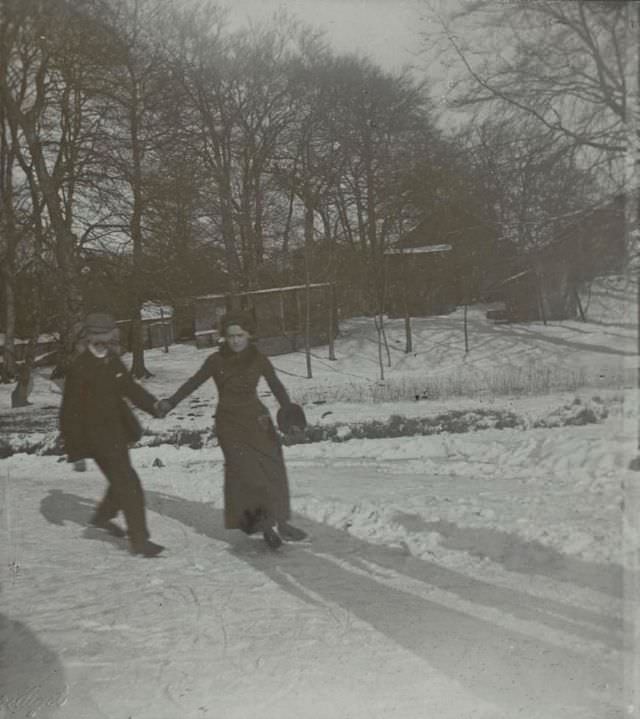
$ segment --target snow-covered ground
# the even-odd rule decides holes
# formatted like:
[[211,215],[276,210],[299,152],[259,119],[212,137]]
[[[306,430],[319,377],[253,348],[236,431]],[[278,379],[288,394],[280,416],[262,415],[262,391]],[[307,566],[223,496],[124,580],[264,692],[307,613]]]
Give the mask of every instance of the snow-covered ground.
[[[494,326],[477,307],[470,314],[470,353],[465,356],[461,314],[414,320],[414,354],[405,355],[402,320],[386,324],[392,360],[380,382],[373,321],[361,318],[344,323],[332,363],[325,348],[314,348],[313,379],[306,379],[303,353],[272,358],[294,400],[302,402],[312,425],[337,426],[336,440],[286,446],[295,521],[311,533],[311,542],[268,553],[260,542],[222,529],[222,456],[210,432],[215,397],[212,384],[205,385],[164,420],[143,419],[149,433],[132,455],[146,490],[153,538],[168,546],[166,557],[152,561],[132,559],[116,541],[86,530],[86,521],[104,485],[95,466],[76,474],[58,455],[17,453],[0,462],[4,553],[0,640],[4,645],[0,717],[175,719],[203,717],[400,718],[609,719],[634,713],[625,679],[625,592],[638,549],[635,514],[629,511],[633,474],[627,467],[636,447],[635,336],[632,289],[613,277],[594,286],[587,308],[588,322]],[[9,388],[0,387],[0,421],[6,444],[12,448],[53,447],[59,388],[39,372],[28,409],[9,411]],[[460,416],[462,428],[490,411],[522,420],[502,430],[490,421],[479,431],[355,440],[353,428],[365,421]],[[168,353],[148,351],[146,364],[154,375],[144,384],[159,397],[170,393],[199,366],[208,351],[173,345]],[[201,449],[160,442],[181,432],[205,436]],[[263,401],[275,407],[264,386]]]

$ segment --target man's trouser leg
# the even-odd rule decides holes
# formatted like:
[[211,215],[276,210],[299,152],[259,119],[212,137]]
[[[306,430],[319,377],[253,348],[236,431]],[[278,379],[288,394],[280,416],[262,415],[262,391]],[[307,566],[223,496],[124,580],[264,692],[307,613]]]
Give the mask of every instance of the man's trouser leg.
[[[110,521],[115,518],[121,508],[117,500],[115,492],[111,483],[108,483],[106,491],[102,499],[97,506],[93,519],[94,523],[99,524]],[[100,468],[105,476],[107,476],[104,469],[101,465]]]
[[107,491],[96,512],[96,518],[105,520],[112,519],[118,510],[122,510],[125,517],[129,537],[132,544],[142,543],[149,538],[149,534],[146,523],[144,497],[143,490],[138,476],[131,464],[127,447],[116,447],[107,452],[96,454],[94,458],[109,484]]

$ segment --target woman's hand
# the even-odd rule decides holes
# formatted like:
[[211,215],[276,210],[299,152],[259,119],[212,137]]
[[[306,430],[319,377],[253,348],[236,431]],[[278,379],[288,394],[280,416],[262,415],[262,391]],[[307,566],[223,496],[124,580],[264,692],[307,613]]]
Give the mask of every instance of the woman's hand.
[[296,425],[292,425],[286,434],[287,438],[290,442],[294,442],[299,443],[304,441],[305,435],[304,430]]
[[154,404],[154,413],[157,418],[163,418],[173,409],[173,405],[169,400],[165,398],[158,401]]

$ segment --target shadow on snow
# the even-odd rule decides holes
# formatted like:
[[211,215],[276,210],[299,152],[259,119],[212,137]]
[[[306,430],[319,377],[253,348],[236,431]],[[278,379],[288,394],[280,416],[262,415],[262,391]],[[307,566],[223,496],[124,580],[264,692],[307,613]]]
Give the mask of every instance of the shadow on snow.
[[59,708],[65,703],[68,692],[63,666],[57,654],[41,642],[33,632],[24,623],[12,620],[4,614],[0,614],[0,716],[6,716],[12,719],[26,719],[31,716],[46,719],[54,716]]
[[566,555],[537,541],[527,541],[515,534],[494,529],[465,527],[460,527],[454,523],[442,520],[435,522],[428,522],[418,515],[397,512],[393,520],[409,531],[436,532],[443,538],[441,545],[446,548],[465,551],[475,557],[486,557],[502,565],[506,570],[527,574],[537,574],[561,581],[565,581],[619,598],[623,596],[623,568],[615,564],[602,564],[590,562]]
[[[595,641],[611,649],[621,649],[622,621],[566,603],[491,584],[411,556],[398,549],[369,544],[342,531],[305,519],[298,523],[314,537],[310,545],[285,545],[282,551],[272,553],[259,541],[224,529],[222,511],[208,503],[198,502],[157,492],[146,491],[148,509],[179,522],[202,535],[224,544],[232,555],[263,574],[298,600],[318,605],[326,602],[338,605],[429,664],[470,688],[475,694],[499,705],[535,708],[539,716],[590,719],[612,719],[620,714],[622,666],[593,651],[582,653],[550,643],[545,640],[409,592],[379,580],[384,576],[401,575],[435,589],[442,590],[478,607],[491,609],[525,622],[536,623],[586,641]],[[53,524],[71,521],[85,526],[91,507],[85,498],[56,490],[41,502],[41,512]]]

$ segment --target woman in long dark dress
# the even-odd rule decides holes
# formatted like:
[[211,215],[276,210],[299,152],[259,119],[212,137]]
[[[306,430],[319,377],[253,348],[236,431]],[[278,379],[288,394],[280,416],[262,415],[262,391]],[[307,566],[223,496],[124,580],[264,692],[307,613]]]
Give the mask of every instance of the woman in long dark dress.
[[281,443],[268,410],[257,396],[257,384],[263,376],[280,405],[286,413],[293,406],[285,388],[277,376],[269,359],[259,351],[250,338],[255,329],[252,317],[248,313],[228,313],[220,323],[225,341],[219,350],[209,355],[197,372],[190,378],[170,397],[159,402],[160,413],[165,414],[211,377],[215,381],[218,393],[218,403],[216,413],[216,434],[225,459],[224,487],[225,515],[225,528],[240,529],[249,535],[262,530],[264,539],[271,548],[276,549],[282,544],[282,540],[299,541],[307,537],[303,531],[289,524],[290,504],[288,481]]

